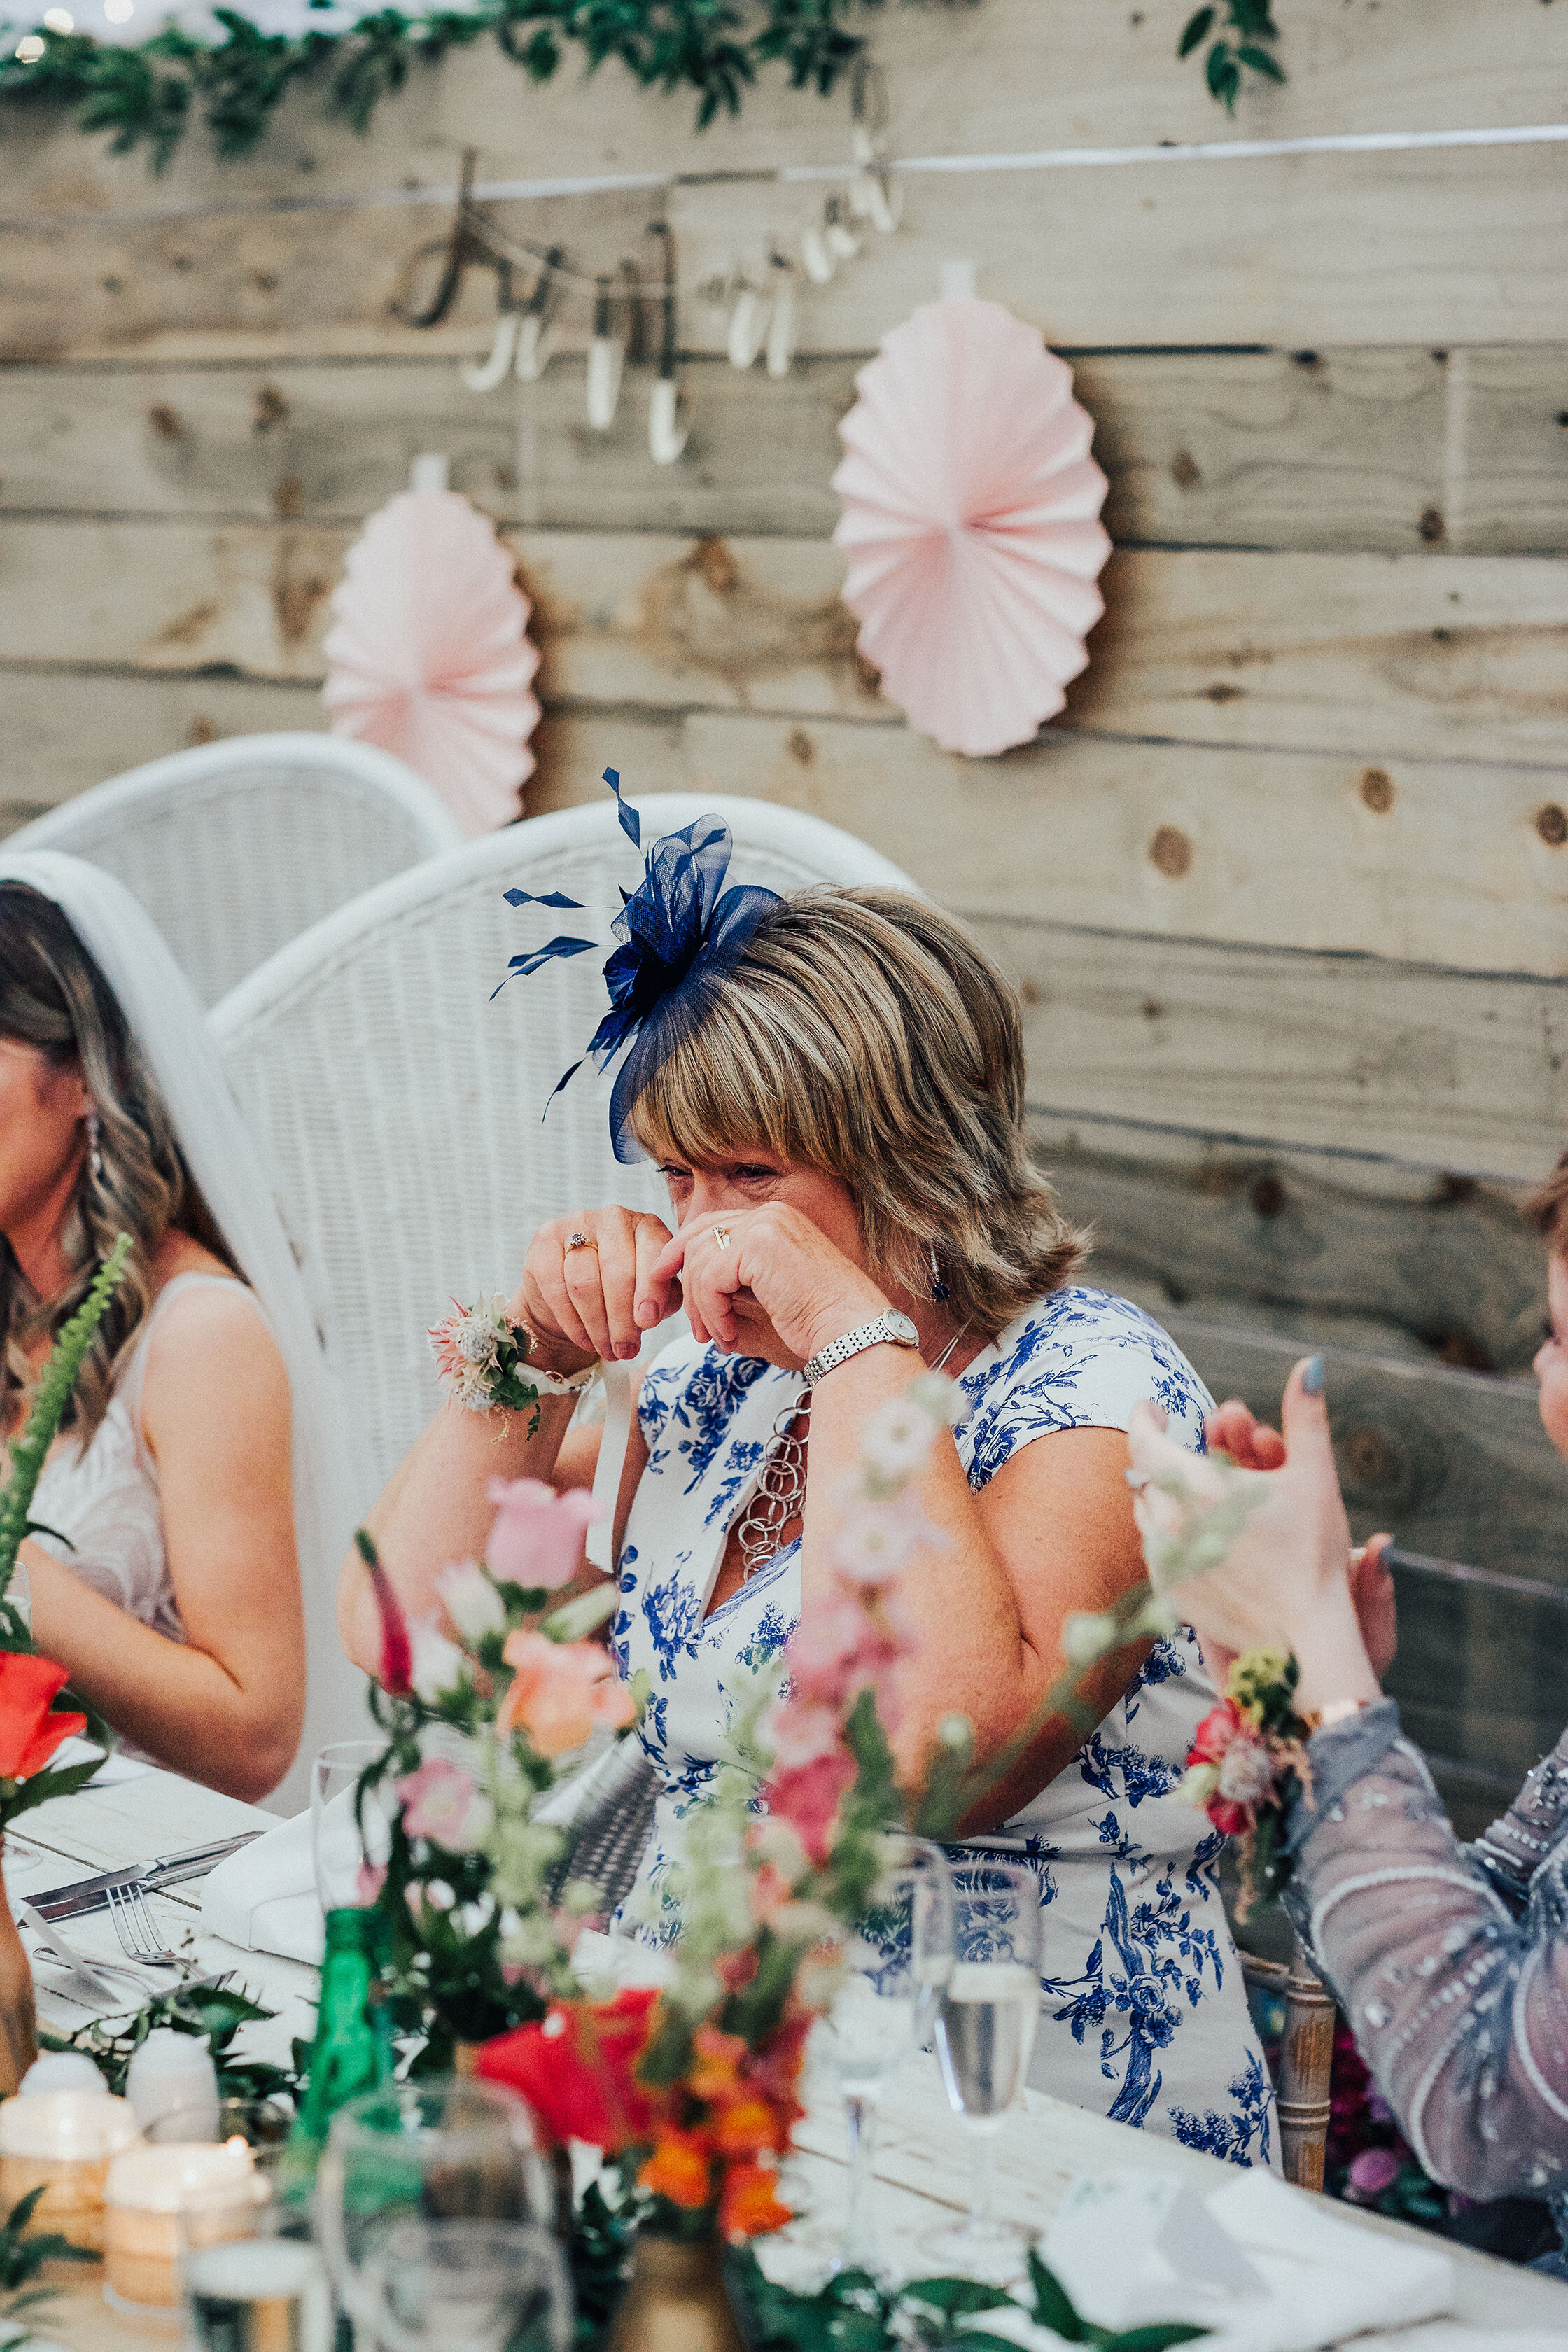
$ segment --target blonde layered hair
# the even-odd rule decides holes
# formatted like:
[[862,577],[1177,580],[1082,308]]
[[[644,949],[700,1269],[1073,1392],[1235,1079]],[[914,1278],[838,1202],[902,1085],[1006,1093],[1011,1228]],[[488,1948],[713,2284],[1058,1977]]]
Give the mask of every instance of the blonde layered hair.
[[85,1445],[102,1421],[119,1371],[134,1346],[154,1297],[153,1266],[168,1229],[176,1225],[237,1273],[233,1255],[189,1172],[163,1102],[110,988],[61,909],[27,883],[0,881],[0,1034],[40,1050],[53,1068],[79,1064],[98,1113],[100,1167],[95,1171],[85,1157],[60,1240],[69,1271],[63,1286],[52,1297],[37,1297],[0,1235],[0,1427],[37,1378],[27,1353],[41,1337],[51,1340],[81,1303],[99,1263],[122,1230],[133,1239],[127,1268],[84,1363],[66,1419]]
[[765,916],[693,1024],[655,1070],[632,1112],[637,1137],[655,1157],[714,1160],[752,1145],[837,1177],[855,1196],[871,1270],[909,1296],[931,1293],[934,1268],[957,1320],[988,1338],[1079,1270],[1086,1247],[1027,1154],[1022,1030],[1016,992],[955,922],[925,901],[889,890],[813,888],[789,898]]

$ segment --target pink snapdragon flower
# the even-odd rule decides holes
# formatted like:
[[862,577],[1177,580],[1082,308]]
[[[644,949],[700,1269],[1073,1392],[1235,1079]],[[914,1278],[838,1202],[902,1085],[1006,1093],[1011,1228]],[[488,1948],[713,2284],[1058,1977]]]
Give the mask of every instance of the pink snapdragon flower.
[[494,1823],[493,1807],[468,1772],[448,1761],[432,1759],[397,1783],[397,1793],[404,1807],[404,1826],[410,1838],[427,1840],[454,1853],[480,1851]]
[[827,1863],[832,1832],[842,1796],[857,1777],[857,1766],[846,1748],[837,1744],[832,1752],[821,1755],[802,1769],[778,1773],[766,1783],[765,1798],[770,1811],[784,1820],[795,1831],[813,1865],[819,1868]]
[[509,1636],[501,1654],[515,1671],[497,1718],[500,1730],[522,1729],[540,1754],[552,1758],[583,1745],[597,1723],[621,1728],[631,1723],[637,1708],[629,1685],[618,1680],[608,1654],[594,1643],[558,1644],[538,1632],[517,1630]]
[[840,1740],[840,1714],[837,1706],[805,1698],[786,1701],[773,1708],[767,1730],[773,1745],[775,1772],[798,1770],[837,1749]]
[[584,1530],[600,1515],[589,1491],[575,1488],[558,1493],[542,1480],[524,1478],[510,1481],[498,1478],[490,1480],[487,1494],[498,1510],[486,1548],[486,1564],[493,1577],[529,1588],[558,1589],[569,1581],[582,1565]]
[[864,1501],[850,1508],[833,1540],[830,1555],[840,1575],[857,1585],[879,1585],[897,1576],[919,1549],[945,1549],[949,1539],[927,1517],[917,1491],[912,1486],[893,1500]]

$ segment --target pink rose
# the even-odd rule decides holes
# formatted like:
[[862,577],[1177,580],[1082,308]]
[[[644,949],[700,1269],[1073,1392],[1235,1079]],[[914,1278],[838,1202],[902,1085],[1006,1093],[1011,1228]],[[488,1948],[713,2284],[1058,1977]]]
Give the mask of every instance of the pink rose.
[[589,1491],[576,1487],[559,1494],[543,1481],[529,1478],[509,1481],[499,1478],[490,1480],[487,1494],[498,1509],[486,1549],[486,1565],[493,1577],[529,1588],[557,1589],[570,1581],[583,1563],[584,1530],[599,1514]]
[[636,1706],[629,1686],[616,1679],[611,1660],[602,1647],[589,1643],[557,1644],[542,1633],[519,1630],[510,1634],[501,1654],[514,1671],[497,1718],[500,1730],[522,1729],[539,1754],[552,1758],[583,1745],[596,1724],[605,1723],[619,1729],[631,1722]]
[[781,1703],[772,1712],[768,1729],[773,1745],[775,1772],[797,1771],[840,1748],[840,1727],[837,1708],[818,1700],[798,1699]]
[[1242,1724],[1241,1710],[1233,1700],[1224,1699],[1206,1714],[1197,1727],[1186,1759],[1188,1763],[1220,1764]]
[[1369,2147],[1358,2152],[1349,2166],[1347,2186],[1352,2201],[1371,2202],[1383,2194],[1394,2184],[1403,2168],[1404,2158],[1393,2148]]
[[783,1817],[795,1830],[814,1866],[822,1867],[827,1860],[831,1832],[843,1792],[855,1780],[857,1765],[841,1746],[800,1769],[784,1772],[767,1781],[764,1796],[770,1811]]
[[467,1771],[447,1761],[431,1759],[397,1783],[397,1793],[404,1806],[404,1828],[410,1838],[427,1840],[452,1853],[474,1852],[481,1846],[493,1823],[493,1808]]

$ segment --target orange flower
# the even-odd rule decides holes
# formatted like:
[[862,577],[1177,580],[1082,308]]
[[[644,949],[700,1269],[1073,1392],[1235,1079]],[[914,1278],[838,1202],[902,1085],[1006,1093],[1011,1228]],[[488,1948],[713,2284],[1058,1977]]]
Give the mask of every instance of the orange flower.
[[777,2197],[778,2174],[773,2168],[752,2163],[731,2164],[726,2174],[720,2210],[720,2227],[724,2235],[734,2239],[765,2234],[784,2227],[794,2218],[790,2210]]
[[87,1729],[87,1717],[79,1713],[51,1713],[52,1702],[68,1679],[68,1669],[45,1656],[16,1652],[0,1653],[0,1780],[26,1780],[43,1769],[64,1740]]
[[752,2095],[720,2106],[713,2122],[713,2137],[719,2151],[727,2156],[754,2155],[764,2149],[781,2151],[788,2144],[788,2119],[762,2098]]
[[639,2185],[653,2194],[662,2195],[685,2210],[697,2210],[709,2203],[710,2197],[710,2165],[707,2136],[703,2133],[668,2129],[661,2135],[638,2176]]
[[497,1717],[501,1731],[522,1728],[540,1755],[552,1758],[582,1745],[598,1722],[620,1728],[630,1722],[636,1708],[629,1685],[617,1680],[606,1652],[593,1643],[558,1644],[538,1632],[517,1630],[508,1636],[501,1655],[515,1671]]
[[741,2067],[749,2052],[742,2037],[726,2033],[710,2023],[699,2027],[693,2038],[693,2062],[686,2079],[686,2086],[694,2097],[711,2104],[734,2099],[742,2095]]

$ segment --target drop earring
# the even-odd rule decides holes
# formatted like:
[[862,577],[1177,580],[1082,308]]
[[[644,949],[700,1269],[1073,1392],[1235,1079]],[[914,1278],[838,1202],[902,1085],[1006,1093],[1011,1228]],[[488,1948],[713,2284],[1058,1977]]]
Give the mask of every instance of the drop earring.
[[929,1252],[931,1283],[931,1299],[937,1303],[945,1302],[951,1296],[950,1288],[942,1279],[938,1265],[934,1246],[930,1246]]
[[90,1108],[86,1116],[85,1124],[88,1165],[90,1176],[95,1181],[100,1180],[103,1172],[103,1162],[100,1143],[100,1119],[96,1108]]

